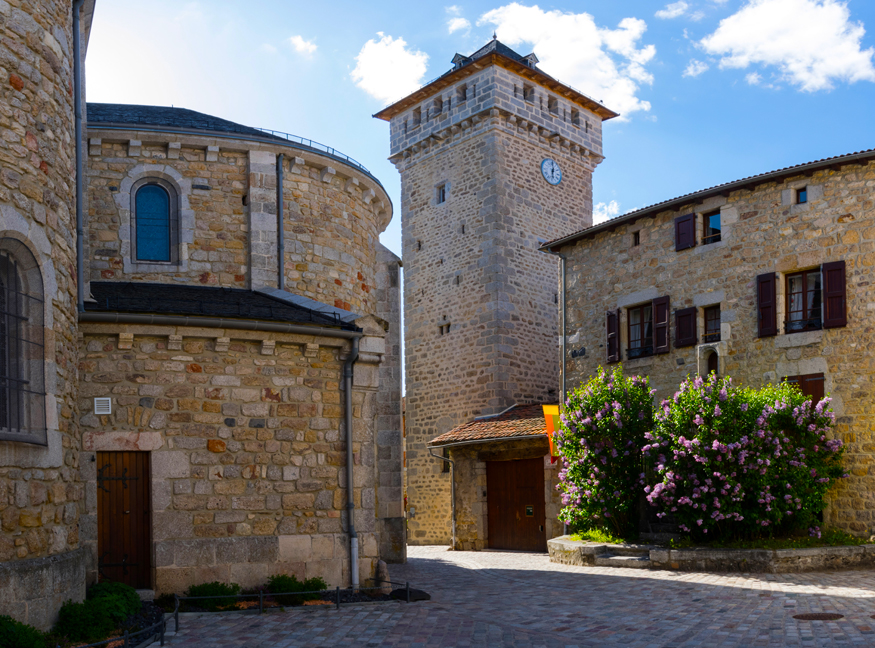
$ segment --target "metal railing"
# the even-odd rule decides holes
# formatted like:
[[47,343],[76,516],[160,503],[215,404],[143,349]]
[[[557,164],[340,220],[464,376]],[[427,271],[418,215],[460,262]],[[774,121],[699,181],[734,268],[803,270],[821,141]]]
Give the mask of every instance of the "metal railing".
[[[117,648],[138,648],[149,645],[156,640],[160,641],[160,647],[165,645],[166,624],[171,615],[175,621],[175,626],[174,630],[178,631],[179,624],[178,620],[179,608],[179,601],[177,600],[174,612],[169,614],[162,613],[162,619],[158,621],[150,626],[138,631],[131,633],[124,631],[123,635],[114,637],[92,644],[77,646],[77,648],[103,648],[112,644],[117,645],[119,641],[124,642]],[[55,647],[60,648],[60,644]]]
[[372,175],[370,171],[362,164],[354,159],[333,148],[310,139],[284,132],[266,128],[256,127],[256,130],[306,146],[315,150],[324,152],[341,159],[361,169],[370,175]]

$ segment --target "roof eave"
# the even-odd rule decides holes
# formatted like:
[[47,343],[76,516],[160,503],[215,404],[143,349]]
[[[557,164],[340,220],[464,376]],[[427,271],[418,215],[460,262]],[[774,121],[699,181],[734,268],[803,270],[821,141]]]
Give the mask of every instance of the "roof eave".
[[488,443],[502,441],[513,441],[546,437],[548,433],[544,432],[545,433],[523,435],[511,437],[492,437],[483,439],[467,440],[455,442],[443,443],[436,443],[433,441],[428,443],[426,447],[443,447],[467,445]]

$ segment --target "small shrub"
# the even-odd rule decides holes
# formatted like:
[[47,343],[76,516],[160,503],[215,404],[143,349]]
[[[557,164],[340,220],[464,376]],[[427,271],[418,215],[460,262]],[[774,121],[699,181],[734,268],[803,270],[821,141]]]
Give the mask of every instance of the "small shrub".
[[559,474],[563,505],[559,518],[579,530],[598,528],[622,536],[634,533],[643,485],[641,449],[645,444],[645,434],[652,430],[653,420],[652,394],[646,377],[625,378],[619,366],[610,375],[600,366],[598,374],[568,397],[565,411],[561,418],[561,430],[557,436],[557,445],[563,458],[564,467]]
[[135,589],[125,584],[117,582],[106,581],[96,584],[88,590],[87,598],[93,600],[100,600],[102,604],[114,623],[119,624],[123,622],[129,617],[139,612],[142,606],[141,600]]
[[47,648],[43,634],[35,628],[17,621],[8,616],[0,616],[0,648]]
[[185,596],[192,597],[197,597],[208,596],[213,598],[191,601],[190,603],[208,611],[217,611],[222,608],[234,605],[239,600],[233,596],[240,593],[240,586],[236,584],[229,584],[218,582],[211,582],[198,585],[193,585],[186,591]]
[[71,640],[92,643],[99,641],[109,636],[116,626],[111,617],[109,607],[104,599],[91,599],[82,603],[66,602],[59,611],[59,617],[54,629],[56,633],[66,637]]
[[278,603],[285,606],[300,605],[305,601],[321,599],[320,594],[307,594],[291,595],[287,593],[302,592],[320,592],[327,589],[327,583],[320,577],[310,578],[301,582],[293,575],[280,574],[269,577],[266,590],[272,594],[286,594],[279,596],[274,596]]

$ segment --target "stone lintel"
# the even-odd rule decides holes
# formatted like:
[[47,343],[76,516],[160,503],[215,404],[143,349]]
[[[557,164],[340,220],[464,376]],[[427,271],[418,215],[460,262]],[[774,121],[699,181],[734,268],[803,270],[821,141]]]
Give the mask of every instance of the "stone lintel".
[[207,162],[214,162],[218,160],[219,146],[207,146],[205,153]]

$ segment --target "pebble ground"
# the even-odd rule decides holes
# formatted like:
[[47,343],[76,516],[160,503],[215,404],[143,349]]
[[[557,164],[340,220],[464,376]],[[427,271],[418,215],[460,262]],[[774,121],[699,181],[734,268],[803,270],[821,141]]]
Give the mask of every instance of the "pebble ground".
[[[774,575],[683,573],[615,568],[579,567],[549,563],[547,555],[509,552],[450,552],[444,547],[409,547],[407,565],[389,565],[392,581],[407,581],[431,594],[431,602],[351,605],[337,611],[332,608],[308,608],[262,615],[218,614],[182,617],[181,630],[166,643],[173,648],[307,648],[327,646],[389,646],[398,648],[465,647],[571,648],[575,647],[692,648],[816,646],[875,647],[875,572],[856,571]],[[834,612],[845,615],[840,621],[799,621],[793,615],[808,612]]]

